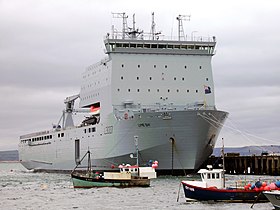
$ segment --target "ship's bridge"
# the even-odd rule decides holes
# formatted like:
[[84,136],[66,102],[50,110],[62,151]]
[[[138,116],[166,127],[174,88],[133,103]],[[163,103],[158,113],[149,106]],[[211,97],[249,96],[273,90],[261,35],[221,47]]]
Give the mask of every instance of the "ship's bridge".
[[129,53],[152,54],[165,54],[188,55],[214,55],[215,51],[214,51],[216,43],[215,41],[215,37],[211,37],[213,38],[208,38],[208,41],[202,38],[197,41],[190,41],[158,40],[153,40],[131,39],[111,39],[109,38],[105,39],[105,46],[108,54],[113,53]]

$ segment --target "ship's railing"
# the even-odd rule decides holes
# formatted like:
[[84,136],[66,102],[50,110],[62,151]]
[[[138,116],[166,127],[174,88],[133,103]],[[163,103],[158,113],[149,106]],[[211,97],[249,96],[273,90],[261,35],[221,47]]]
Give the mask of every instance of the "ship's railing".
[[48,130],[44,131],[36,132],[24,135],[20,136],[20,139],[24,139],[33,137],[43,135],[49,134],[49,131]]
[[175,41],[183,41],[202,42],[216,42],[216,37],[214,36],[190,36],[186,35],[185,37],[180,37],[180,40],[178,36],[173,36],[157,35],[154,36],[150,33],[143,33],[137,36],[132,36],[125,34],[127,35],[123,36],[123,32],[114,32],[113,34],[109,34],[109,33],[103,38],[106,39],[114,39],[133,40],[153,40],[168,41],[166,40]]

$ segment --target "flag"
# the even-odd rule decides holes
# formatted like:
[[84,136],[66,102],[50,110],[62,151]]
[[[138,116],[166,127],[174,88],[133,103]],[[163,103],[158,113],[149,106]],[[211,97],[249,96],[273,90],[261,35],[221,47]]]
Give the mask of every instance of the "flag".
[[98,113],[100,111],[100,107],[96,107],[92,106],[90,108],[90,112]]
[[211,92],[211,88],[208,86],[206,86],[204,85],[205,94],[210,94]]

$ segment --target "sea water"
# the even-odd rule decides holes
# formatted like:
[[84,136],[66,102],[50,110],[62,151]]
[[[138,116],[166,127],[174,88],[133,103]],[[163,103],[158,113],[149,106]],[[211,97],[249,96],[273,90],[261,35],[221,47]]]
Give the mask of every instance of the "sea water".
[[[151,181],[151,187],[145,188],[103,188],[81,189],[74,189],[72,185],[71,179],[69,174],[42,173],[34,173],[23,168],[20,163],[0,163],[0,209],[7,210],[19,209],[24,210],[37,209],[41,210],[46,209],[51,210],[68,209],[100,209],[104,210],[109,209],[181,209],[206,210],[207,209],[220,210],[238,209],[240,210],[251,209],[252,204],[248,203],[216,203],[186,202],[185,199],[183,189],[180,184],[181,180],[192,179],[192,178],[181,177],[163,176]],[[272,203],[256,203],[252,209],[269,210],[273,210]],[[264,176],[260,177],[254,176],[247,176],[246,179],[250,179],[275,180],[280,178],[280,177]],[[227,181],[234,183],[239,179],[245,177],[233,176],[227,176]]]

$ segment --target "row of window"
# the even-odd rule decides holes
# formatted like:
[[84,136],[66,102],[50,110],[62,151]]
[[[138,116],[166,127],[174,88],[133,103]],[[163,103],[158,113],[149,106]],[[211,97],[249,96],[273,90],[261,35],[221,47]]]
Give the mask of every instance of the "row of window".
[[90,128],[84,129],[84,133],[87,133],[96,132],[96,127],[92,127]]
[[[137,75],[136,80],[140,80],[140,77],[138,76]],[[124,76],[121,76],[120,79],[123,80],[124,80]],[[174,77],[173,80],[176,81],[177,79],[177,77]],[[186,79],[183,77],[180,79],[183,81]],[[149,77],[149,80],[152,80],[152,77]],[[210,79],[206,78],[204,79],[207,81]],[[128,80],[131,80],[131,78],[128,78]],[[164,80],[163,76],[162,79],[163,80]],[[164,75],[165,74],[161,75],[164,76]]]
[[[183,67],[184,69],[188,69],[187,65],[184,65]],[[137,68],[141,68],[141,65],[139,64],[137,64]],[[125,64],[121,64],[121,67],[124,68],[125,68]],[[199,67],[198,65],[198,69],[202,69],[202,68],[201,64]],[[157,65],[153,65],[153,68],[157,68]],[[164,68],[168,68],[168,65],[164,65]]]
[[[22,140],[20,141],[23,143],[31,142],[35,142],[45,140],[51,139],[54,137],[51,135],[45,135],[47,136],[43,136],[31,138]],[[64,133],[58,133],[58,138],[64,137]]]
[[43,136],[31,138],[27,139],[21,140],[22,143],[33,142],[44,140],[52,139],[52,135],[45,135],[47,136]]
[[[128,90],[127,88],[127,92],[131,92],[133,91],[129,88]],[[176,91],[177,93],[180,92],[180,89],[176,89],[175,93]],[[190,91],[188,88],[186,91],[185,89],[186,93],[187,93],[191,92]],[[136,92],[141,92],[140,89],[136,89]],[[169,89],[167,89],[167,92],[169,93],[172,91]],[[151,89],[148,89],[145,91],[150,92],[151,92]],[[119,88],[116,90],[119,92],[122,90]],[[200,91],[197,89],[194,91],[197,93]],[[156,92],[160,92],[160,89],[157,89]]]

